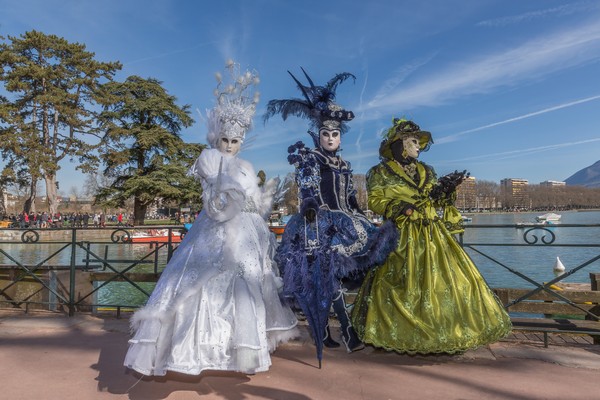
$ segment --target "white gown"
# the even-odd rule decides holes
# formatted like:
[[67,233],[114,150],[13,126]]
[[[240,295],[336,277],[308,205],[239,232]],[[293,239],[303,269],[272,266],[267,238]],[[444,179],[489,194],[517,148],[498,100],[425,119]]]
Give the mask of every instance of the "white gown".
[[[165,375],[167,371],[198,375],[204,370],[224,370],[254,373],[268,370],[271,364],[270,353],[280,343],[297,336],[296,317],[289,307],[281,303],[278,292],[282,285],[272,258],[275,240],[263,217],[270,212],[272,195],[258,187],[256,175],[251,165],[243,160],[223,154],[214,148],[203,151],[190,172],[202,180],[204,208],[168,263],[146,305],[132,316],[131,324],[133,336],[123,365],[146,375]],[[222,172],[219,179],[219,166],[222,159]]]

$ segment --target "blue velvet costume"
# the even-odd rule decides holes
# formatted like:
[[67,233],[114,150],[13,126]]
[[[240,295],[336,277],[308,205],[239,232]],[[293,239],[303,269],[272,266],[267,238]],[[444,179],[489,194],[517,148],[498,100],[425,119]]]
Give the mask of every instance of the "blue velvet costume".
[[[371,267],[382,263],[396,244],[397,232],[393,225],[388,223],[379,228],[372,224],[364,215],[358,206],[352,181],[352,171],[349,163],[334,153],[321,148],[307,149],[303,143],[299,142],[289,148],[288,161],[296,166],[296,181],[299,187],[300,211],[292,217],[286,226],[276,257],[284,280],[284,293],[296,299],[304,311],[314,315],[306,317],[319,321],[312,322],[323,328],[327,337],[327,318],[332,304],[342,327],[342,336],[348,351],[357,348],[356,343],[351,343],[354,332],[346,314],[346,307],[340,285],[341,279],[359,274]],[[317,210],[314,223],[308,222],[304,216],[309,207]]]
[[[284,266],[290,262],[298,264],[294,252],[305,253],[308,248],[326,254],[334,253],[338,263],[332,267],[332,275],[338,279],[351,276],[383,261],[387,255],[385,243],[379,242],[382,234],[388,235],[395,230],[389,225],[379,229],[368,220],[358,206],[353,186],[351,164],[334,153],[321,148],[307,149],[301,141],[289,148],[290,154],[288,159],[297,169],[296,179],[299,189],[299,195],[301,202],[300,213],[294,215],[288,223],[278,253],[283,262],[284,277],[293,276],[292,269]],[[303,215],[307,208],[317,208],[316,226],[306,225]],[[293,289],[293,285],[285,285],[286,288]]]
[[303,69],[309,85],[303,85],[290,73],[305,99],[270,100],[264,117],[265,121],[273,115],[280,114],[284,120],[290,115],[308,118],[319,133],[309,132],[313,139],[315,148],[309,149],[300,141],[288,148],[288,160],[296,169],[296,180],[299,190],[300,209],[287,224],[276,257],[284,282],[284,294],[295,299],[308,319],[315,342],[320,366],[323,345],[330,347],[340,346],[329,337],[328,318],[332,306],[341,324],[343,340],[348,353],[363,347],[350,322],[340,284],[342,278],[351,277],[385,261],[388,255],[395,247],[398,235],[394,224],[387,223],[378,228],[367,219],[358,206],[352,181],[351,166],[333,151],[326,151],[320,144],[320,133],[342,135],[347,129],[345,122],[352,120],[355,115],[350,111],[344,110],[334,102],[336,88],[342,82],[355,76],[349,73],[337,74],[323,86],[316,86]]

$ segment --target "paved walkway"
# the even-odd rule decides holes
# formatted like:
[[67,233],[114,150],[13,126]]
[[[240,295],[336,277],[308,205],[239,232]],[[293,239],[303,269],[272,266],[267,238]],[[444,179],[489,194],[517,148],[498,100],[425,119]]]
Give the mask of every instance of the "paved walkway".
[[209,372],[197,377],[171,373],[161,378],[140,377],[121,366],[128,340],[128,320],[80,315],[71,318],[56,314],[0,310],[0,398],[5,400],[32,399],[64,400],[119,399],[159,400],[164,399],[279,399],[283,400],[358,399],[376,400],[383,399],[552,399],[587,400],[600,398],[600,346],[576,342],[544,348],[542,343],[507,340],[457,356],[409,356],[385,352],[368,347],[362,351],[350,354],[340,349],[326,349],[322,369],[318,369],[313,347],[305,329],[301,339],[280,347],[272,356],[273,365],[269,371],[251,376],[237,373]]

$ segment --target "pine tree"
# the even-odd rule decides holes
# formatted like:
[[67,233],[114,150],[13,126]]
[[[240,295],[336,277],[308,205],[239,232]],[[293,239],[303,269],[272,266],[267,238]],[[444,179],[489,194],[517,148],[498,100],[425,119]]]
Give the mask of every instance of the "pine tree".
[[17,37],[8,36],[8,42],[0,43],[0,78],[11,97],[0,100],[0,147],[4,154],[10,153],[27,165],[30,181],[30,194],[23,209],[29,211],[35,199],[38,180],[45,180],[49,212],[55,214],[57,207],[56,199],[58,187],[57,174],[62,159],[77,159],[81,162],[88,161],[95,156],[92,150],[100,137],[97,124],[97,105],[104,102],[102,84],[111,80],[122,64],[116,62],[99,62],[94,59],[94,53],[89,52],[83,44],[73,43],[54,35],[48,35],[34,30]]
[[200,187],[193,179],[185,174],[204,146],[184,143],[179,135],[182,128],[191,126],[194,121],[190,116],[190,105],[177,106],[175,97],[168,94],[161,82],[153,78],[145,79],[132,75],[124,82],[110,82],[105,88],[112,98],[111,102],[106,104],[101,116],[102,125],[106,132],[103,140],[101,157],[106,166],[104,173],[114,181],[110,186],[102,188],[96,197],[98,202],[115,207],[120,207],[130,198],[134,197],[134,224],[139,225],[143,224],[147,208],[157,200],[176,200],[181,204],[200,200]]

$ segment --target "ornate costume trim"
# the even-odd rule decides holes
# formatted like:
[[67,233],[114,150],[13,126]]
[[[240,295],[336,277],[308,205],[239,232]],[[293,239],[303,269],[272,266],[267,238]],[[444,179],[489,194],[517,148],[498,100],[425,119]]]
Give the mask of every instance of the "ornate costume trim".
[[253,213],[259,214],[258,209],[253,199],[248,197],[245,202],[244,205],[243,209],[240,212]]
[[337,251],[341,254],[345,256],[350,256],[357,253],[362,251],[366,245],[368,241],[368,235],[362,223],[358,220],[356,216],[349,216],[353,226],[357,233],[358,238],[355,242],[348,246],[338,245],[332,246],[333,249]]
[[[299,197],[301,197],[302,190],[309,190],[313,191],[313,195],[318,196],[321,182],[320,172],[318,164],[312,152],[300,141],[288,148],[288,162],[296,168],[296,175],[295,179],[299,189]],[[298,202],[302,203],[302,198],[300,198]]]
[[259,93],[253,89],[259,82],[258,74],[254,71],[240,72],[240,65],[229,59],[226,64],[230,83],[224,84],[220,72],[215,75],[218,83],[214,93],[217,103],[212,109],[207,111],[207,122],[208,130],[207,139],[212,148],[217,148],[219,139],[223,137],[230,139],[237,138],[243,141],[247,132],[252,128],[252,120],[256,110],[256,106],[259,100]]

